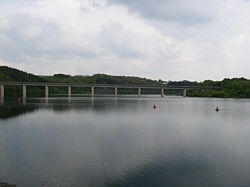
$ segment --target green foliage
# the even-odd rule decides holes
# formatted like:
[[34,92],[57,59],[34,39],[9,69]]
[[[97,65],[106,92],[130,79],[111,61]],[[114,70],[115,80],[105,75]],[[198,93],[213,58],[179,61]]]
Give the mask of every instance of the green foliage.
[[[5,66],[0,66],[0,81],[8,81],[27,82],[46,82],[48,81],[38,76],[28,73],[12,68]],[[22,93],[22,89],[21,86],[5,86],[5,94],[11,97],[20,97]],[[31,89],[29,89],[27,90],[27,94],[30,95],[40,96],[41,94],[41,88],[35,87]]]
[[231,98],[250,98],[250,80],[243,78],[237,78],[229,79],[227,78],[220,81],[205,80],[204,82],[198,84],[201,86],[206,86],[215,87],[218,89],[211,89],[199,91],[190,91],[188,92],[188,96],[199,97],[212,97]]
[[173,86],[197,86],[198,84],[198,82],[193,82],[185,80],[181,81],[170,81],[169,80],[168,85]]
[[52,76],[60,78],[70,78],[71,76],[70,75],[62,74],[55,74]]
[[[68,83],[97,84],[119,84],[142,85],[165,85],[167,84],[173,86],[201,86],[216,87],[216,89],[210,89],[191,91],[186,92],[188,96],[197,97],[211,97],[234,98],[250,98],[250,80],[243,78],[223,79],[222,81],[218,81],[206,80],[200,83],[196,82],[186,81],[188,80],[180,81],[172,81],[166,82],[159,79],[158,81],[144,78],[129,76],[114,76],[103,74],[97,74],[90,76],[85,76],[79,75],[73,76],[62,74],[55,74],[52,76],[38,76],[28,73],[12,68],[4,66],[0,66],[0,81],[8,81],[31,82],[47,82]],[[19,86],[6,86],[5,89],[6,95],[11,96],[16,96],[20,97],[22,93],[22,88]],[[44,96],[44,87],[37,87],[29,86],[27,90],[27,96]],[[67,88],[59,87],[50,87],[50,94],[67,94]],[[81,94],[88,94],[92,91],[88,88],[72,88],[72,93]],[[119,93],[130,93],[137,94],[138,90],[136,89],[119,89]],[[114,93],[114,90],[110,89],[96,89],[96,93]],[[166,90],[166,94],[182,94],[182,90]],[[141,92],[147,94],[160,93],[160,90],[148,90],[146,89]]]
[[[114,76],[103,74],[97,74],[90,76],[85,76],[79,75],[73,76],[62,74],[55,74],[52,76],[38,76],[31,74],[12,68],[4,66],[0,66],[0,81],[8,81],[31,82],[46,82],[67,83],[71,83],[94,84],[119,84],[142,85],[162,85],[162,80],[157,81],[144,78],[128,76]],[[22,94],[22,90],[21,86],[6,86],[5,89],[6,95],[20,97]],[[44,96],[44,87],[27,86],[27,96]],[[50,87],[49,91],[51,95],[63,94],[67,94],[67,88],[61,87]],[[72,94],[90,94],[91,92],[90,88],[77,88],[73,87],[72,90]],[[114,89],[95,89],[95,93],[99,94],[103,93],[110,94],[114,93]],[[135,89],[127,89],[125,90],[119,90],[119,93],[130,93],[137,94],[139,90]],[[157,93],[160,91],[150,90],[145,90],[144,93]]]
[[114,76],[103,74],[96,74],[92,76],[83,76],[79,75],[75,76],[69,76],[61,74],[57,74],[53,76],[42,76],[40,77],[50,82],[54,82],[71,83],[75,83],[98,84],[123,84],[142,85],[161,85],[162,83],[158,81],[144,78],[128,76]]
[[0,80],[3,81],[14,81],[31,82],[47,82],[46,80],[38,76],[28,73],[12,68],[5,66],[0,66]]

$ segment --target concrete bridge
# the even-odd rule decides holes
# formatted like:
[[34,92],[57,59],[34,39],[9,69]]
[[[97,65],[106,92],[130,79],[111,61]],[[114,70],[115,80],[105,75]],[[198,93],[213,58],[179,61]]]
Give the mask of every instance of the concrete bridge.
[[91,88],[91,96],[95,96],[95,88],[113,88],[114,90],[114,96],[118,96],[118,90],[122,88],[128,88],[138,89],[138,96],[140,97],[142,94],[142,89],[154,89],[161,90],[161,97],[164,97],[164,90],[183,90],[183,96],[186,97],[188,89],[189,90],[196,90],[209,89],[213,89],[210,87],[190,86],[179,86],[159,85],[139,85],[119,84],[92,84],[72,83],[60,83],[40,82],[22,82],[0,81],[0,99],[4,99],[5,94],[4,91],[4,87],[8,85],[17,86],[22,86],[22,94],[23,98],[27,98],[27,93],[26,91],[28,86],[35,86],[44,87],[45,91],[45,97],[48,98],[49,96],[49,87],[67,87],[68,89],[68,96],[71,97],[71,91],[72,87],[78,87]]

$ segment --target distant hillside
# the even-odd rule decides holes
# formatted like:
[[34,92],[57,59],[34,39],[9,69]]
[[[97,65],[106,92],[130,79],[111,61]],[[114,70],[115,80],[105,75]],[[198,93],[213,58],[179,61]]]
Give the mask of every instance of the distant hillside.
[[[144,78],[128,76],[114,76],[103,74],[97,74],[90,76],[84,76],[80,75],[74,76],[62,74],[55,74],[52,76],[39,76],[24,72],[17,69],[12,68],[4,66],[0,66],[0,81],[8,81],[31,82],[54,82],[61,83],[59,82],[70,83],[84,83],[89,84],[87,83],[108,84],[122,84],[145,85],[163,85],[162,81],[158,81]],[[21,96],[22,92],[22,88],[19,86],[6,86],[5,89],[6,95],[11,96]],[[44,96],[44,88],[40,87],[30,86],[27,90],[27,96]],[[50,94],[65,94],[65,88],[51,87],[50,90]],[[73,88],[72,93],[88,93],[91,91],[87,88]],[[102,89],[100,90],[96,89],[96,93],[113,93],[113,90],[107,89]],[[121,92],[134,94],[138,92],[133,89],[128,89],[125,91],[121,91]],[[156,92],[148,90],[145,92],[151,93]]]
[[46,82],[48,81],[38,76],[28,73],[21,71],[17,69],[12,68],[5,66],[0,66],[0,80],[3,81],[12,81],[29,82]]
[[55,82],[76,83],[87,83],[108,84],[140,84],[144,85],[148,84],[153,85],[158,85],[163,84],[159,81],[144,78],[128,76],[115,76],[103,74],[97,74],[90,76],[84,76],[80,75],[74,76],[62,74],[55,74],[52,76],[39,76],[12,68],[5,66],[0,66],[0,80],[3,81],[10,81],[31,82]]
[[170,86],[197,86],[200,84],[197,82],[193,82],[185,80],[181,81],[169,81],[168,84]]
[[[182,81],[171,81],[153,80],[144,78],[129,76],[114,76],[103,74],[97,74],[90,76],[86,76],[80,75],[74,76],[62,74],[55,74],[52,76],[39,76],[12,68],[4,66],[0,66],[0,81],[9,81],[32,82],[53,82],[76,83],[86,83],[109,84],[121,84],[144,85],[160,85],[183,86],[190,86],[194,85],[199,86],[207,86],[216,87],[217,89],[200,90],[192,91],[188,91],[187,95],[191,97],[211,97],[234,98],[250,98],[250,80],[245,78],[236,78],[230,79],[226,78],[221,81],[206,80],[202,82],[191,82],[186,80]],[[22,92],[22,88],[19,86],[6,86],[6,95],[13,96],[21,96]],[[27,95],[34,96],[44,96],[44,87],[30,87],[27,91]],[[61,94],[66,93],[65,88],[50,87],[50,93]],[[87,88],[74,88],[71,93],[90,93],[90,90]],[[100,90],[96,89],[96,93],[113,93],[113,90],[104,89]],[[183,91],[179,90],[168,90],[167,93],[181,95]],[[121,90],[120,92],[135,94],[138,92],[134,89],[126,89],[126,91]],[[144,90],[144,93],[158,93],[160,90]]]
[[230,79],[226,78],[221,81],[218,81],[206,80],[198,84],[201,86],[207,86],[216,87],[219,89],[211,89],[199,91],[190,91],[188,92],[188,96],[199,97],[210,97],[229,98],[250,98],[250,80],[245,78],[234,78]]
[[[47,82],[47,80],[35,75],[21,71],[17,69],[12,68],[5,66],[0,66],[0,81],[9,81],[28,82]],[[19,86],[5,86],[5,94],[11,97],[18,97],[22,95],[22,88]],[[27,90],[27,94],[29,95],[40,96],[44,95],[44,90],[40,87],[32,87]]]
[[157,85],[162,84],[158,81],[144,78],[137,77],[123,76],[114,76],[103,74],[97,74],[90,76],[83,76],[81,75],[73,76],[61,74],[56,74],[53,76],[43,76],[42,78],[48,81],[49,82],[57,82],[76,83],[88,83],[107,84],[137,84],[144,85],[148,84],[153,85]]

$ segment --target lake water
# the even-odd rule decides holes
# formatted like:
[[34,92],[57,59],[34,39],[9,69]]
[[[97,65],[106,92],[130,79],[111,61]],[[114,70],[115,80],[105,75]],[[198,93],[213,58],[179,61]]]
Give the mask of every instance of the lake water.
[[[250,99],[214,99],[210,98],[154,97],[116,97],[110,97],[82,98],[50,98],[47,102],[44,98],[34,99],[28,99],[25,103],[5,102],[0,108],[0,180],[22,187],[37,187],[41,186],[52,187],[202,187],[250,187]],[[221,110],[217,114],[214,110],[217,105]],[[158,108],[153,109],[154,103]]]

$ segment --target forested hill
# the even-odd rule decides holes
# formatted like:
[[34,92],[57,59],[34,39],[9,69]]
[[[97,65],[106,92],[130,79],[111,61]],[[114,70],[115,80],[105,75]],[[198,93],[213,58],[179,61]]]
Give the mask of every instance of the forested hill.
[[30,82],[55,82],[76,83],[87,83],[108,84],[119,84],[150,85],[159,85],[163,83],[160,81],[153,80],[144,78],[128,76],[114,76],[103,74],[97,74],[90,76],[84,76],[80,75],[74,76],[62,74],[55,74],[52,76],[39,76],[24,72],[17,69],[12,68],[4,66],[0,66],[0,81],[9,81]]
[[47,82],[46,79],[44,79],[38,76],[28,73],[21,71],[17,69],[12,68],[5,66],[0,66],[0,81],[11,81],[28,82]]
[[211,89],[200,91],[189,91],[188,95],[190,96],[197,97],[211,97],[230,98],[250,98],[250,80],[245,78],[234,78],[230,79],[226,78],[221,81],[217,81],[207,80],[200,83],[198,84],[201,86],[209,86],[218,88],[216,89]]
[[[116,84],[122,84],[145,85],[167,85],[166,84],[173,86],[206,86],[215,87],[218,89],[211,89],[199,91],[188,91],[187,95],[193,97],[211,97],[234,98],[250,98],[250,80],[245,78],[237,78],[229,79],[227,78],[221,81],[216,81],[208,80],[201,82],[191,82],[186,80],[184,81],[170,81],[166,82],[159,80],[153,80],[144,78],[128,76],[114,76],[103,74],[97,74],[90,76],[84,76],[80,75],[74,76],[62,74],[55,74],[52,76],[39,76],[24,72],[17,69],[12,68],[4,66],[0,66],[0,81],[8,81],[31,82],[54,82],[75,83],[79,83]],[[7,87],[6,91],[12,93],[12,95],[21,92],[19,87]],[[33,88],[28,90],[31,92],[40,93],[39,89]],[[172,94],[176,94],[178,92],[174,91]],[[167,92],[171,95],[170,91]]]
[[158,81],[152,80],[144,78],[137,77],[123,76],[114,76],[103,74],[97,74],[90,76],[81,76],[83,75],[73,76],[61,74],[56,74],[52,76],[45,76],[41,77],[43,78],[49,82],[57,82],[76,83],[88,83],[107,84],[121,84],[146,85],[157,85],[162,84]]

